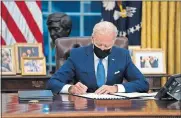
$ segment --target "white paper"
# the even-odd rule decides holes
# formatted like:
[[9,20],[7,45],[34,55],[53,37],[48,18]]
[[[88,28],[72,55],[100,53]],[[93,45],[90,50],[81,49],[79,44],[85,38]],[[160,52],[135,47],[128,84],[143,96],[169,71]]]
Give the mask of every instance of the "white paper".
[[123,96],[126,97],[130,98],[141,97],[152,97],[156,96],[157,92],[149,93],[142,93],[135,92],[131,93],[113,93],[113,95]]
[[98,94],[100,95],[93,93],[87,93],[85,94],[79,95],[75,95],[77,96],[89,98],[94,99],[123,99],[126,97],[112,95],[106,94]]

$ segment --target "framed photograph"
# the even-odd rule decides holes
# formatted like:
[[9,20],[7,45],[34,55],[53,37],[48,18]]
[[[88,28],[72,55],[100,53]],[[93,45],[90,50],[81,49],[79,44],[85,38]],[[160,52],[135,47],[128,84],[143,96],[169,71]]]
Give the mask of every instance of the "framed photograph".
[[42,44],[38,43],[40,44],[36,43],[38,44],[23,43],[19,43],[15,44],[16,60],[17,63],[16,70],[17,73],[21,73],[21,57],[43,57],[42,46]]
[[139,45],[129,45],[128,48],[129,52],[131,57],[133,57],[133,50],[137,50],[141,49],[141,46]]
[[161,49],[142,49],[138,50],[133,50],[133,61],[139,70],[144,74],[165,74],[166,72],[166,67],[164,51]]
[[15,75],[16,73],[15,57],[14,54],[14,47],[12,46],[2,46],[1,53],[0,62],[1,60],[0,67],[1,65],[0,71],[1,69],[1,74],[4,75]]
[[22,61],[21,65],[22,71],[22,75],[46,75],[46,68],[45,57],[22,57]]

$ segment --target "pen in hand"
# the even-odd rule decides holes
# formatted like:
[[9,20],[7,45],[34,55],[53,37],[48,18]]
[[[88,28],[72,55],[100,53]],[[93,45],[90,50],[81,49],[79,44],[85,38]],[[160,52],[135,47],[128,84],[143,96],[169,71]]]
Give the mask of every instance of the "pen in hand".
[[85,94],[88,88],[88,87],[81,83],[82,82],[77,82],[76,84],[71,86],[68,91],[70,94],[75,94],[80,95],[81,94]]

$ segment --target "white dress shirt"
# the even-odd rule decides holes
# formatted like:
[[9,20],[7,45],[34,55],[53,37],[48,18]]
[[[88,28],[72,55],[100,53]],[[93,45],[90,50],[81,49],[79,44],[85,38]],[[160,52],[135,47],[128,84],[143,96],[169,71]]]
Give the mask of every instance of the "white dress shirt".
[[[106,76],[104,77],[106,77],[105,80],[105,84],[107,80],[108,65],[108,56],[106,57],[102,60],[102,62],[104,66]],[[99,62],[99,59],[95,54],[94,52],[94,63],[95,75],[97,75],[97,66]],[[68,93],[68,90],[70,86],[73,86],[69,84],[65,84],[67,85],[63,86],[62,91],[61,89],[60,93]],[[114,84],[117,85],[118,89],[118,92],[125,92],[125,89],[123,85],[121,84]]]

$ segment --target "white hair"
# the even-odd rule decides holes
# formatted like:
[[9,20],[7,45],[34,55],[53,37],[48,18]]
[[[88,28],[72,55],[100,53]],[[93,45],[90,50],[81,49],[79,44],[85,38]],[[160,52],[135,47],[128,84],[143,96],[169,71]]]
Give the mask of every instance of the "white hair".
[[98,23],[94,26],[92,36],[95,36],[97,34],[104,34],[111,33],[115,33],[115,39],[116,39],[118,32],[117,28],[116,27],[113,23],[106,21],[102,21]]

